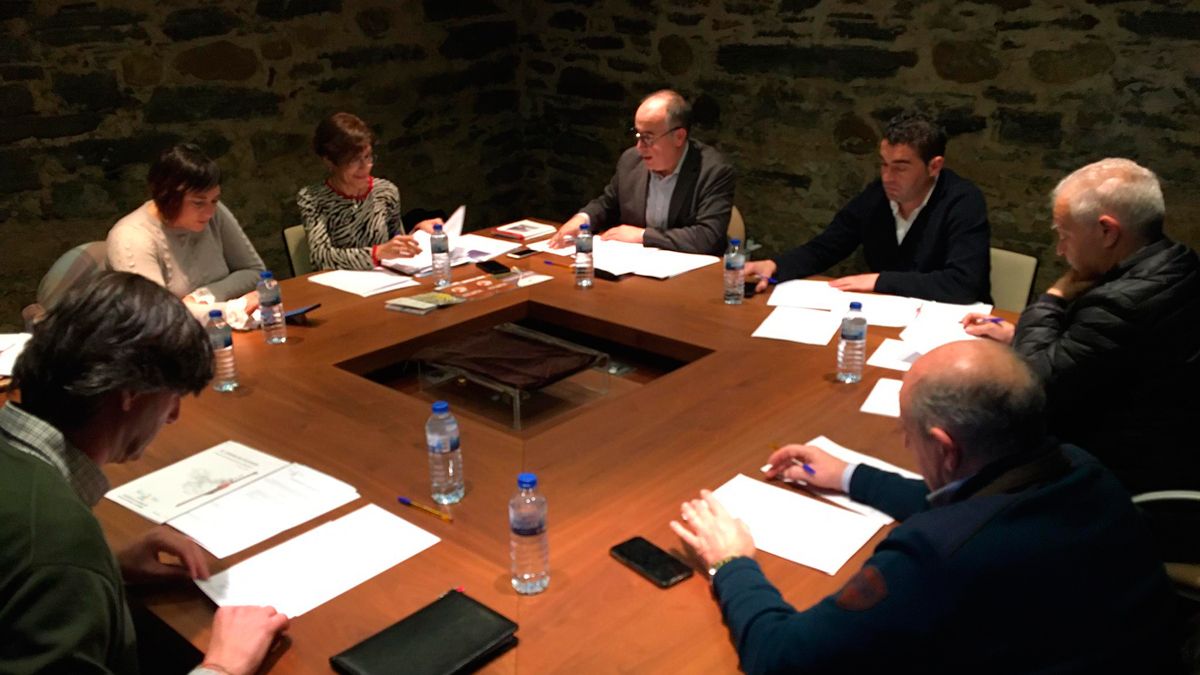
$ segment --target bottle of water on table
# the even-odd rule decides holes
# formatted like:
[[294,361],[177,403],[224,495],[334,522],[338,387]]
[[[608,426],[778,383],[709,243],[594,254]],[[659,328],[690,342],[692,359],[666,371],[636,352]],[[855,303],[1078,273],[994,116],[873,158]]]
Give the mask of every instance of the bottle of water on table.
[[286,341],[286,326],[279,282],[275,280],[271,271],[262,271],[257,286],[257,292],[259,300],[261,321],[266,342],[270,344],[280,344]]
[[448,235],[444,232],[442,224],[435,224],[430,243],[432,259],[432,274],[435,288],[443,288],[451,284],[451,266],[450,249]]
[[593,238],[589,224],[585,223],[580,226],[580,230],[575,239],[576,251],[574,261],[575,287],[579,289],[589,289],[593,287],[594,279]]
[[464,496],[465,488],[458,422],[450,412],[447,401],[437,401],[432,406],[432,413],[425,426],[429,463],[432,499],[439,504],[453,504],[459,502]]
[[861,310],[862,306],[860,302],[851,302],[849,310],[842,320],[838,349],[838,369],[837,380],[844,383],[856,383],[862,380],[862,372],[865,360],[866,338],[868,322]]
[[214,372],[213,389],[219,392],[230,392],[235,390],[239,387],[233,348],[232,330],[224,318],[222,310],[214,309],[209,312],[209,319],[206,325],[206,330],[214,355]]
[[731,238],[728,248],[724,256],[724,303],[732,305],[742,304],[744,296],[744,278],[745,255],[740,246],[740,240],[736,238]]
[[537,594],[546,589],[549,583],[549,552],[546,527],[547,523],[547,502],[545,497],[537,491],[537,476],[532,473],[520,473],[517,480],[518,490],[509,501],[510,544],[512,577],[511,582],[516,592],[526,595]]

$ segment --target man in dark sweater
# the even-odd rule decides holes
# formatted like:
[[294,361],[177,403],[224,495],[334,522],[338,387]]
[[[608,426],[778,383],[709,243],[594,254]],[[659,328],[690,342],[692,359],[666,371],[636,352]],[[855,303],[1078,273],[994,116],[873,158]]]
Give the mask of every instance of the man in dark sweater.
[[870,273],[847,276],[829,282],[834,287],[848,291],[871,291],[953,303],[990,302],[990,229],[984,197],[974,184],[944,167],[946,134],[934,120],[920,113],[903,113],[889,121],[880,144],[881,176],[843,208],[823,232],[805,244],[770,260],[747,262],[746,274],[758,276],[757,291],[765,290],[771,278],[780,282],[821,273],[862,247]]
[[[114,557],[91,510],[109,488],[100,465],[136,460],[162,427],[178,416],[181,395],[200,392],[212,378],[212,352],[204,331],[181,302],[163,288],[138,275],[110,271],[69,292],[36,327],[13,370],[21,401],[0,408],[0,567],[0,673],[135,673],[139,670],[134,631],[125,595],[125,583],[208,577],[206,556],[193,541],[162,525]],[[256,671],[274,637],[287,626],[287,618],[268,607],[230,607],[217,609],[206,660],[193,674],[248,675]],[[180,566],[159,561],[160,552],[178,558]]]
[[1010,343],[1044,381],[1048,397],[1050,430],[1063,440],[1082,446],[1107,465],[1133,493],[1172,489],[1200,489],[1200,451],[1191,417],[1200,407],[1200,257],[1186,245],[1173,242],[1163,234],[1165,205],[1158,179],[1151,171],[1126,159],[1106,159],[1084,167],[1062,180],[1053,193],[1053,222],[1058,238],[1057,253],[1065,258],[1070,269],[1022,314],[1017,325],[991,317],[970,314],[964,321],[967,332]]
[[[865,465],[850,465],[810,446],[788,445],[771,454],[769,476],[807,480],[811,486],[846,491],[853,498],[902,520],[840,591],[801,612],[788,605],[754,560],[755,545],[744,523],[731,517],[709,492],[681,507],[682,521],[670,525],[709,566],[715,593],[745,672],[848,673],[1154,673],[1169,672],[1176,661],[1168,624],[1174,600],[1162,564],[1156,559],[1146,527],[1115,477],[1082,450],[1045,441],[1042,388],[1027,366],[1006,347],[987,341],[962,341],[938,348],[917,361],[906,376],[900,397],[904,444],[915,455],[925,481],[909,479]],[[804,523],[796,523],[796,537],[804,536]],[[812,475],[791,460],[808,463]]]

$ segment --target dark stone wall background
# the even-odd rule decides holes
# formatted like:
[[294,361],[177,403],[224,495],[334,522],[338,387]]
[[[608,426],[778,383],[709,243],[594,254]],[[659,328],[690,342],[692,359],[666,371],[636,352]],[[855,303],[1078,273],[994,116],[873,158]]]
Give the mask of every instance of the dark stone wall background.
[[1172,237],[1200,246],[1200,200],[1193,195],[1200,135],[1200,12],[1185,0],[935,1],[725,0],[217,0],[201,3],[6,1],[0,2],[0,330],[14,330],[44,271],[67,247],[104,236],[112,222],[145,200],[145,170],[159,149],[181,138],[197,141],[218,159],[224,172],[223,196],[272,268],[287,271],[279,230],[298,221],[294,192],[323,174],[309,147],[310,130],[327,113],[346,108],[370,121],[380,136],[378,174],[397,181],[406,207],[445,208],[468,203],[468,227],[482,227],[525,215],[564,219],[603,187],[623,146],[638,98],[656,88],[672,85],[696,102],[695,136],[721,148],[739,169],[738,200],[752,237],[773,252],[807,239],[874,175],[880,124],[902,106],[918,105],[938,114],[952,135],[947,164],[977,182],[988,197],[995,245],[1039,256],[1041,287],[1063,269],[1054,256],[1046,193],[1070,169],[1106,155],[1129,156],[1155,169],[1164,181]]

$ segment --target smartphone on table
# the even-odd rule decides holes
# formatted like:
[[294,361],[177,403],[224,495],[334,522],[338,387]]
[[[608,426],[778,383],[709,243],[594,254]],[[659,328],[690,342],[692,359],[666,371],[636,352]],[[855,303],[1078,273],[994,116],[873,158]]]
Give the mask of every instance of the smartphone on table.
[[693,572],[692,568],[677,558],[640,536],[636,536],[611,548],[610,552],[612,556],[660,587],[668,588],[692,576]]
[[476,267],[482,271],[494,276],[506,274],[510,272],[510,268],[503,264],[493,260],[491,261],[485,261],[476,263]]
[[513,251],[507,254],[508,258],[519,259],[531,256],[537,253],[537,251],[528,247],[524,247]]

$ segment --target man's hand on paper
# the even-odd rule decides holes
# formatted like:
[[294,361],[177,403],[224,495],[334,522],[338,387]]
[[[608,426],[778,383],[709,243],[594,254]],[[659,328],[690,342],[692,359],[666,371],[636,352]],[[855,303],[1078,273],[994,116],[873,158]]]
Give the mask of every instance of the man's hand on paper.
[[561,248],[568,245],[568,239],[572,239],[578,234],[581,225],[587,222],[587,218],[581,214],[576,214],[562,225],[549,241],[549,248]]
[[963,318],[962,324],[965,332],[973,336],[989,338],[1005,344],[1011,344],[1015,333],[1015,325],[1008,321],[988,314],[970,313]]
[[851,275],[829,281],[830,286],[846,292],[873,292],[879,276],[878,272],[866,274]]
[[[814,446],[795,444],[789,444],[778,449],[769,456],[768,461],[771,467],[765,474],[767,478],[776,478],[806,483],[810,486],[834,490],[842,492],[842,479],[847,463]],[[806,464],[814,470],[810,475],[804,468],[802,464]]]
[[744,522],[731,516],[709,490],[701,490],[701,498],[682,503],[681,518],[684,524],[673,520],[669,525],[683,541],[688,546],[709,566],[732,557],[753,557],[756,550],[750,531]]
[[215,614],[209,650],[202,665],[234,675],[251,675],[257,671],[275,638],[288,628],[288,618],[271,607],[239,606],[219,607]]
[[770,283],[769,281],[775,274],[777,270],[777,264],[772,260],[762,260],[758,261],[747,262],[744,267],[744,272],[747,281],[755,281],[752,277],[757,276],[757,283],[755,288],[755,292],[760,293],[765,291]]
[[645,228],[623,224],[604,231],[601,235],[601,240],[612,241],[619,241],[631,243],[642,244],[645,231]]
[[[132,544],[118,553],[117,558],[124,580],[128,583],[145,583],[173,579],[208,579],[209,571],[206,556],[198,544],[182,534],[164,525],[160,525],[148,531]],[[179,562],[165,563],[160,560],[160,553],[175,557]]]
[[397,235],[387,242],[378,246],[377,254],[380,259],[386,259],[408,257],[412,257],[417,255],[421,252],[421,248],[411,235]]

